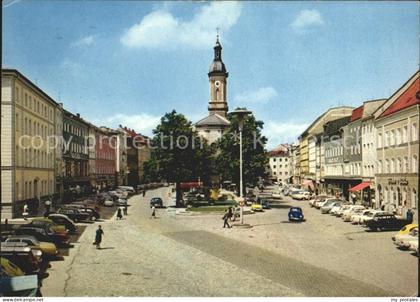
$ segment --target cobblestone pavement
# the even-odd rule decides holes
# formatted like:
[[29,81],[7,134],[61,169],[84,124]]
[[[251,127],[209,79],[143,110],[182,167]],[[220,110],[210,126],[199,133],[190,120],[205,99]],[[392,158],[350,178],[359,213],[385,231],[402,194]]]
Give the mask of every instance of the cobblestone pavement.
[[[285,219],[286,208],[272,210],[254,215],[246,216],[246,220],[255,226],[251,229],[221,229],[221,217],[214,215],[175,215],[173,210],[157,209],[157,219],[150,219],[150,210],[148,202],[152,196],[167,196],[168,187],[146,193],[146,197],[136,196],[130,199],[129,215],[122,221],[111,220],[102,223],[105,234],[101,250],[96,250],[92,244],[97,223],[89,226],[64,261],[52,263],[49,277],[44,281],[43,292],[45,296],[339,296],[365,296],[412,295],[416,290],[414,284],[417,279],[416,258],[400,251],[395,252],[388,233],[372,234],[361,233],[357,227],[349,226],[332,217],[325,217],[313,209],[304,209],[309,220],[302,224],[281,223]],[[342,234],[343,225],[350,228]],[[379,263],[386,267],[376,267]],[[390,247],[386,249],[385,240]],[[327,221],[323,226],[322,219]],[[395,270],[394,265],[401,267]]]

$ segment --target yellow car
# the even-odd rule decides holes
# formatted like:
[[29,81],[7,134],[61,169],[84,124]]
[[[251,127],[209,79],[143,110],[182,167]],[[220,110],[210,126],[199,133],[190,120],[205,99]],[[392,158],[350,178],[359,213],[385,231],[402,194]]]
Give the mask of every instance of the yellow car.
[[64,225],[60,225],[47,218],[35,218],[29,223],[32,225],[50,225],[52,230],[55,232],[59,233],[63,233],[66,232],[66,228]]
[[34,236],[26,235],[13,235],[15,236],[10,237],[5,241],[6,243],[10,242],[17,243],[25,243],[32,249],[41,251],[44,256],[48,257],[53,257],[57,256],[58,252],[56,245],[54,243],[38,241]]
[[396,239],[402,236],[407,235],[415,228],[418,228],[418,224],[408,224],[404,226],[398,233],[393,236],[392,235],[392,240],[395,241],[396,241]]
[[25,275],[21,269],[13,263],[7,259],[2,257],[0,257],[0,264],[2,273],[5,273],[7,276],[12,277],[22,276]]
[[263,209],[262,205],[257,203],[253,203],[251,206],[251,210],[256,211],[263,211]]

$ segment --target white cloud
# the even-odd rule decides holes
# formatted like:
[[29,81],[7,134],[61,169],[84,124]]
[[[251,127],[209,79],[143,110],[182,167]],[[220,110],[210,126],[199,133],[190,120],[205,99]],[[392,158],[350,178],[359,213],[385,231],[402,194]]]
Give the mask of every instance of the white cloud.
[[144,113],[130,115],[118,113],[114,115],[100,120],[96,119],[93,123],[100,126],[104,125],[110,127],[117,128],[120,124],[124,127],[125,126],[129,128],[134,129],[135,131],[148,136],[152,136],[152,130],[156,128],[160,121],[161,116],[155,116],[150,114]]
[[304,123],[298,123],[291,121],[277,122],[279,121],[266,121],[263,129],[263,133],[268,139],[267,148],[269,149],[274,147],[282,143],[293,143],[297,138],[310,124]]
[[88,36],[82,37],[78,40],[72,43],[71,45],[74,47],[87,46],[92,45],[95,41],[95,37],[94,35],[90,35]]
[[126,30],[121,39],[121,43],[126,46],[132,48],[168,48],[172,49],[181,46],[186,46],[196,48],[206,48],[210,46],[214,43],[216,27],[219,27],[222,32],[227,32],[230,28],[236,24],[241,12],[241,5],[239,2],[221,1],[215,1],[208,4],[202,5],[197,13],[188,22],[177,18],[169,12],[163,9],[155,10],[147,15],[138,23]]
[[291,24],[291,27],[295,30],[299,32],[303,31],[309,27],[314,26],[321,26],[325,24],[325,23],[319,11],[315,9],[311,10],[302,10]]
[[276,97],[278,94],[274,87],[269,86],[267,87],[262,87],[256,90],[249,91],[239,94],[234,97],[234,101],[237,103],[247,103],[260,104],[264,104]]
[[20,0],[6,0],[4,1],[3,2],[3,8],[6,8],[18,3],[22,1]]

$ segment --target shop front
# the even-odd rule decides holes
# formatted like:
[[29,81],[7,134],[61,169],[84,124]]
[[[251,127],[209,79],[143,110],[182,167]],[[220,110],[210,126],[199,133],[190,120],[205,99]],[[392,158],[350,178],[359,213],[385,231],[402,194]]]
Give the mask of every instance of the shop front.
[[403,177],[383,176],[377,178],[376,195],[378,199],[378,206],[380,209],[394,212],[398,215],[403,217],[407,217],[407,212],[411,210],[414,215],[414,221],[418,221],[417,209],[418,207],[418,177],[414,176]]

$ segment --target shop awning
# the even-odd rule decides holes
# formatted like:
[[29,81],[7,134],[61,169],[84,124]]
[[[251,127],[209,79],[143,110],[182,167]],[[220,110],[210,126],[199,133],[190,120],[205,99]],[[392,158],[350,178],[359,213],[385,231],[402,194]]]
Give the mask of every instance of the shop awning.
[[312,189],[313,191],[314,189],[314,185],[312,180],[310,180],[306,179],[302,181],[302,185],[305,186],[306,186]]
[[363,182],[353,187],[348,190],[350,192],[357,192],[362,190],[367,187],[369,187],[371,183],[369,182]]

